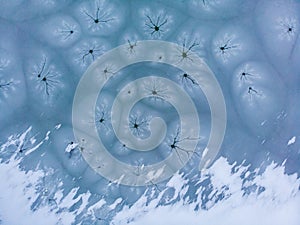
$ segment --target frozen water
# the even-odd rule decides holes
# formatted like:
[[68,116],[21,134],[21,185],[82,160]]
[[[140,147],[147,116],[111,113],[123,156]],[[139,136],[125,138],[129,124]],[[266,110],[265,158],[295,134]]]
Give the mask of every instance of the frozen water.
[[[300,197],[300,147],[299,143],[300,123],[300,63],[300,2],[296,0],[255,0],[251,1],[231,0],[149,1],[93,0],[89,1],[19,0],[10,1],[0,0],[0,225],[50,224],[231,224],[282,224],[299,225]],[[96,137],[101,141],[101,146],[108,151],[107,158],[90,155]],[[143,47],[144,39],[150,43],[171,43],[176,46],[175,53],[155,44],[150,48]],[[117,63],[101,61],[110,57],[108,53],[119,50]],[[85,115],[74,120],[74,101],[80,99],[77,106]],[[76,134],[77,124],[82,128],[90,127],[95,135],[80,130],[80,136]],[[83,82],[87,71],[94,71],[93,80],[88,80],[90,84]],[[222,144],[219,150],[212,137],[218,137]],[[226,128],[223,141],[222,123],[226,117]],[[221,95],[225,98],[226,114],[222,107]],[[129,62],[135,62],[119,70],[118,66]],[[160,180],[166,169],[170,174]],[[82,87],[85,95],[77,95]],[[91,108],[85,108],[87,102],[91,104]],[[150,165],[158,165],[153,171]]]

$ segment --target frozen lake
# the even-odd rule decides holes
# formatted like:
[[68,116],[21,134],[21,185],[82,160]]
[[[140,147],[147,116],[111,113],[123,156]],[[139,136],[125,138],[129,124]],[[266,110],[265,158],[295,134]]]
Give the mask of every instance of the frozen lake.
[[24,0],[0,1],[0,225],[59,224],[198,224],[299,225],[300,195],[300,73],[300,2],[296,0],[190,0],[120,1]]

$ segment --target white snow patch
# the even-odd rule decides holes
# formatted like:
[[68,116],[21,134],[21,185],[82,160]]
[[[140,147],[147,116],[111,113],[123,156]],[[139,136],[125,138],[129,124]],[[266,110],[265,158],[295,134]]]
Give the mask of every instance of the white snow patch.
[[[225,158],[219,158],[213,166],[201,174],[198,184],[209,178],[212,189],[207,209],[194,210],[196,206],[201,204],[202,200],[200,196],[204,192],[204,187],[200,186],[197,191],[197,202],[188,203],[183,197],[188,191],[187,181],[182,174],[177,173],[170,179],[166,186],[175,190],[172,200],[178,196],[180,200],[172,205],[160,205],[159,203],[167,189],[163,190],[156,198],[149,202],[149,193],[143,195],[130,207],[126,206],[116,215],[112,224],[128,224],[138,225],[157,224],[187,224],[191,225],[195,224],[251,225],[256,224],[271,225],[280,225],[284,224],[299,225],[300,217],[300,180],[296,174],[289,175],[285,173],[284,162],[281,166],[272,162],[261,175],[257,170],[250,172],[247,166],[230,165]],[[55,194],[54,199],[61,210],[58,214],[49,206],[41,206],[35,212],[30,209],[36,198],[36,184],[45,176],[45,172],[40,170],[24,172],[19,167],[20,159],[15,158],[16,152],[7,163],[0,164],[0,208],[1,225],[19,225],[21,221],[27,224],[32,224],[41,222],[45,225],[63,224],[72,224],[75,220],[76,216],[85,211],[92,216],[96,210],[104,206],[106,203],[103,199],[88,208],[90,192],[78,195],[78,188],[73,188],[67,195],[63,195],[63,190],[59,189]],[[1,151],[11,145],[16,145],[26,142],[28,129],[24,134],[15,137],[11,136],[6,143],[1,146]],[[256,184],[264,190],[260,192],[256,191],[247,195],[243,194],[242,188]],[[82,203],[76,212],[68,212],[70,207],[81,199]],[[118,198],[108,207],[114,211],[123,199]],[[220,193],[224,193],[226,197],[216,202],[216,196]],[[253,179],[243,180],[254,174]],[[156,173],[150,175],[155,177]]]
[[[169,224],[176,225],[187,224],[192,225],[211,224],[234,225],[241,225],[239,224],[248,225],[280,225],[284,224],[295,225],[299,225],[300,217],[299,211],[300,209],[300,195],[298,194],[297,196],[284,204],[280,205],[273,204],[266,201],[250,199],[245,198],[242,205],[233,204],[233,199],[228,200],[216,205],[207,211],[202,210],[200,211],[194,211],[189,208],[188,205],[178,205],[160,207],[152,210],[146,215],[128,224],[137,225],[164,225]],[[117,224],[127,224],[125,223],[116,223]]]
[[288,142],[287,144],[288,146],[295,143],[296,141],[296,136],[293,136]]
[[[21,159],[16,157],[17,153],[16,151],[6,162],[0,164],[0,211],[1,225],[37,224],[41,223],[44,225],[56,225],[54,224],[65,225],[72,224],[75,220],[75,215],[65,210],[57,214],[50,205],[42,205],[32,212],[31,206],[38,199],[37,188],[40,183],[47,175],[44,170],[23,171],[19,166]],[[25,132],[20,135],[13,135],[9,137],[7,142],[1,145],[1,152],[6,151],[9,146],[13,145],[17,147],[17,151],[21,149],[26,150],[25,157],[38,148],[47,139],[50,132],[48,132],[45,138],[35,146],[28,150],[26,144],[26,140],[30,140],[31,145],[35,143],[35,137],[28,138],[29,132],[32,130],[30,126]],[[73,199],[68,204],[64,203],[70,199],[63,199],[62,189],[55,193],[54,199],[58,204],[70,206],[75,203]],[[61,186],[62,182],[57,185]]]
[[57,124],[55,127],[56,130],[60,129],[62,125],[61,124]]
[[[0,217],[2,221],[1,224],[6,225],[35,224],[41,222],[45,225],[53,225],[58,223],[62,219],[54,213],[50,212],[50,207],[41,207],[33,212],[30,207],[35,199],[35,195],[36,196],[34,187],[43,176],[45,174],[41,171],[30,171],[26,173],[18,168],[19,161],[10,160],[10,162],[6,164],[0,164],[0,180],[1,178],[0,187]],[[64,224],[71,224],[72,221],[68,221]]]
[[69,143],[65,149],[65,152],[69,153],[75,149],[79,144],[77,143],[72,142],[70,143]]
[[112,210],[116,208],[116,206],[122,202],[122,198],[119,198],[115,200],[115,202],[110,205],[109,208]]
[[106,201],[103,199],[102,199],[93,205],[89,207],[87,211],[90,213],[93,213],[95,209],[99,209],[106,204]]
[[[257,174],[258,170],[253,171],[255,178],[243,183],[244,180],[252,174],[248,171],[249,166],[238,166],[230,165],[224,158],[220,158],[215,164],[202,175],[201,180],[206,179],[202,177],[210,177],[213,189],[211,198],[207,205],[207,209],[194,210],[196,204],[201,204],[201,200],[200,196],[204,189],[200,187],[198,193],[197,203],[192,203],[188,204],[182,200],[172,205],[165,205],[163,206],[146,202],[146,196],[142,196],[132,207],[124,209],[116,215],[113,222],[117,225],[129,224],[136,225],[159,225],[172,224],[176,225],[185,224],[193,225],[208,224],[237,225],[251,225],[255,224],[262,225],[280,225],[284,224],[295,225],[299,225],[300,217],[300,193],[299,189],[300,185],[300,180],[296,174],[289,175],[284,172],[284,166],[271,163],[261,175]],[[265,189],[260,193],[256,191],[245,196],[242,187],[254,184]],[[169,186],[175,186],[183,187],[182,182],[177,175],[170,180]],[[216,203],[214,197],[216,193],[220,193],[220,191],[226,194],[226,197]],[[156,203],[160,199],[154,199]],[[234,172],[231,171],[234,166]]]

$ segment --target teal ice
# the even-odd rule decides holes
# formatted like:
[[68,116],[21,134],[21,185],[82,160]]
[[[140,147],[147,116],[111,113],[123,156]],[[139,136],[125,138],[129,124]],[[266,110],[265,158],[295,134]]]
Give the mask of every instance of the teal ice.
[[[292,0],[156,0],[152,1],[122,0],[103,1],[99,0],[16,0],[12,1],[0,0],[0,160],[2,167],[16,161],[15,167],[27,174],[37,171],[43,175],[36,182],[30,197],[30,212],[46,207],[57,215],[57,224],[65,224],[63,217],[73,216],[72,224],[116,224],[115,220],[111,222],[117,213],[133,205],[143,197],[150,201],[160,198],[156,205],[172,204],[184,199],[186,204],[192,203],[197,206],[193,210],[208,209],[207,203],[213,194],[215,203],[227,197],[223,194],[214,194],[208,179],[203,179],[199,165],[212,128],[210,106],[205,94],[193,77],[176,67],[162,63],[152,62],[135,63],[115,73],[113,65],[107,65],[102,75],[111,77],[97,98],[94,115],[87,123],[95,123],[99,137],[112,156],[123,163],[139,167],[157,163],[167,158],[174,150],[190,157],[178,173],[185,182],[186,193],[175,198],[175,189],[167,186],[169,179],[156,183],[149,181],[148,185],[130,186],[109,180],[94,171],[82,156],[82,142],[74,137],[72,121],[72,107],[75,92],[81,78],[90,65],[105,53],[121,45],[127,45],[129,53],[133,53],[141,40],[160,40],[174,43],[197,54],[207,65],[214,74],[221,88],[226,105],[227,124],[223,143],[215,160],[224,158],[233,165],[232,174],[238,165],[247,166],[250,176],[241,175],[244,181],[254,179],[253,174],[260,174],[272,162],[284,166],[287,174],[300,173],[300,71],[300,1]],[[125,145],[114,131],[111,112],[114,100],[122,88],[136,79],[153,75],[168,79],[180,86],[194,102],[201,127],[195,152],[191,155],[189,151],[180,147],[181,139],[177,136],[180,125],[180,116],[173,105],[169,103],[165,87],[153,82],[145,83],[149,91],[155,91],[158,96],[145,98],[136,103],[129,113],[128,127],[134,137],[146,138],[150,135],[149,122],[153,117],[160,117],[167,125],[165,139],[152,151],[136,151]],[[256,184],[243,189],[245,195],[265,191]],[[5,219],[14,215],[13,211],[0,212],[0,224],[8,224]],[[114,170],[113,165],[99,165]],[[63,204],[67,198],[72,204]],[[178,54],[179,61],[184,52]],[[21,224],[30,224],[25,220]],[[185,60],[192,60],[187,56]]]

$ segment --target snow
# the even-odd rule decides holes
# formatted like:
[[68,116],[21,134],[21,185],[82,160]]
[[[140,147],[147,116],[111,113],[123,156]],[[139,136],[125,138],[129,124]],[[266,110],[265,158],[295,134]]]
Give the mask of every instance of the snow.
[[[126,220],[133,222],[128,224],[156,224],[160,225],[169,224],[213,224],[236,225],[240,224],[251,225],[255,224],[272,225],[280,225],[284,224],[297,225],[300,220],[300,194],[299,189],[300,185],[300,181],[296,174],[287,175],[284,171],[284,166],[271,163],[262,174],[256,174],[253,180],[247,182],[243,182],[250,174],[247,166],[242,166],[230,165],[225,158],[221,158],[199,179],[204,180],[204,177],[210,176],[213,189],[212,193],[227,192],[227,197],[215,203],[213,194],[210,198],[210,206],[207,210],[201,209],[198,211],[194,211],[196,205],[200,200],[190,203],[184,202],[183,197],[187,191],[187,180],[183,178],[183,174],[177,174],[172,177],[166,186],[175,189],[174,199],[179,195],[181,200],[171,205],[158,205],[159,200],[163,197],[163,193],[149,203],[145,194],[134,204],[130,207],[124,207],[122,211],[118,212],[113,221],[116,224],[127,224]],[[61,224],[70,224],[75,220],[75,216],[84,211],[85,207],[89,213],[94,213],[95,209],[103,207],[106,201],[102,200],[88,207],[90,194],[88,193],[77,195],[78,189],[73,187],[65,197],[60,191],[55,193],[55,198],[57,203],[60,208],[68,209],[75,203],[82,199],[82,205],[73,213],[67,210],[57,213],[51,210],[51,206],[43,206],[34,211],[30,210],[30,205],[34,200],[35,196],[35,188],[40,178],[44,176],[43,172],[38,170],[34,171],[25,172],[20,169],[18,160],[11,160],[7,163],[0,164],[0,178],[6,182],[0,182],[0,217],[3,225],[20,225],[20,221],[26,221],[26,225],[38,221],[43,221],[43,224],[50,225],[57,224],[59,220]],[[264,191],[260,193],[256,192],[246,196],[241,188],[254,184],[264,188]],[[114,211],[118,205],[122,202],[122,198],[118,198],[108,207]],[[231,172],[234,166],[237,171],[234,173]],[[222,189],[225,185],[229,188],[226,190]],[[245,174],[244,178],[241,178],[241,174]],[[201,191],[197,194],[200,195]]]
[[293,136],[288,142],[287,144],[288,146],[294,144],[296,141],[296,136]]
[[[260,200],[253,198],[248,199],[243,197],[243,204],[237,205],[234,198],[218,204],[207,211],[193,211],[187,206],[183,206],[179,204],[176,205],[160,207],[156,209],[152,209],[149,213],[133,222],[128,224],[137,225],[154,225],[152,224],[160,225],[171,224],[177,225],[181,224],[198,225],[214,224],[231,225],[254,225],[252,224],[261,225],[280,225],[284,224],[295,225],[299,225],[300,217],[299,213],[300,207],[300,194],[297,195],[284,204],[279,204],[269,203],[270,199]],[[127,224],[124,222],[116,223],[117,224]]]
[[[206,224],[240,225],[240,224],[251,225],[255,224],[260,225],[280,225],[284,224],[295,225],[299,225],[300,217],[299,210],[300,212],[300,180],[296,174],[289,175],[284,172],[284,167],[271,163],[262,174],[257,174],[254,179],[245,184],[245,186],[253,184],[263,187],[266,190],[261,193],[255,192],[246,196],[242,189],[243,183],[250,173],[247,166],[240,166],[239,170],[235,173],[230,173],[233,166],[229,164],[225,158],[221,158],[206,172],[212,176],[213,193],[218,193],[225,184],[228,188],[227,192],[228,196],[215,204],[213,197],[210,198],[211,207],[207,209],[194,210],[196,203],[184,204],[182,200],[174,204],[170,205],[157,206],[152,204],[146,205],[146,199],[142,197],[144,203],[138,202],[130,208],[125,209],[117,214],[114,220],[115,224],[127,224],[127,221],[133,221],[128,224],[137,225],[150,225],[155,224],[159,225],[172,224],[176,225],[181,224],[197,225]],[[174,184],[174,180],[181,181],[179,184],[177,181],[175,187],[181,187],[184,182],[178,174],[172,178],[170,183]],[[241,178],[241,173],[246,173],[245,178]]]
[[31,210],[30,206],[33,202],[35,198],[35,193],[34,186],[43,175],[43,171],[31,171],[27,172],[21,171],[18,165],[19,161],[11,161],[6,164],[0,164],[0,176],[1,180],[0,185],[0,217],[3,225],[21,225],[34,224],[38,221],[43,221],[43,224],[48,225],[52,225],[56,224],[60,219],[58,216],[50,212],[50,207],[41,207],[34,212]]

